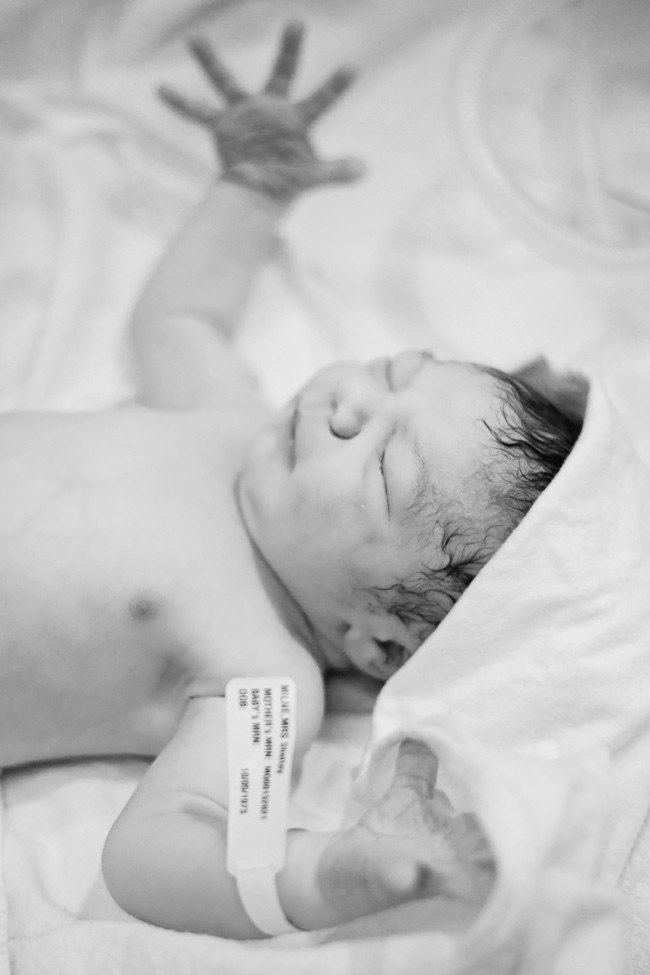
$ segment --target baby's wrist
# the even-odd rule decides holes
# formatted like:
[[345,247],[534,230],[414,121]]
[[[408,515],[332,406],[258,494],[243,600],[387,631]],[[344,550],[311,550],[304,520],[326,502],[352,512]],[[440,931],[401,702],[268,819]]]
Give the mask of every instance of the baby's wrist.
[[303,930],[313,930],[335,926],[343,921],[338,911],[324,898],[319,881],[320,863],[324,852],[335,834],[327,832],[315,832],[299,829],[291,829],[287,836],[287,855],[284,868],[276,875],[279,899],[287,919],[295,926]]
[[208,198],[215,194],[219,200],[227,200],[228,210],[240,211],[242,218],[255,212],[259,221],[265,225],[274,226],[279,223],[289,207],[289,202],[276,199],[254,187],[247,185],[242,181],[231,178],[229,174],[223,172],[209,190]]

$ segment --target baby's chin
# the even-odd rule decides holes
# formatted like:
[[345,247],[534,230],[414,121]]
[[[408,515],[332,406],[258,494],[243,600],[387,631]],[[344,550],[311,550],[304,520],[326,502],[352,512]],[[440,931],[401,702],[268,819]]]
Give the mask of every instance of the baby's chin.
[[257,466],[249,460],[247,454],[235,483],[235,493],[239,512],[245,528],[255,543],[258,544],[257,531],[259,521],[263,510],[260,501],[256,487],[259,477],[257,473]]

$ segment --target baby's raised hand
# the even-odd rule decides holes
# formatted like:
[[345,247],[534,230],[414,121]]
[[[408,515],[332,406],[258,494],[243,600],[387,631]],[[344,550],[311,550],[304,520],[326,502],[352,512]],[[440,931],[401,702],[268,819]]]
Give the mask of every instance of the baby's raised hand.
[[301,23],[291,23],[284,30],[276,60],[268,81],[259,94],[248,94],[233,77],[207,42],[201,39],[191,42],[190,48],[211,84],[220,94],[225,104],[221,109],[192,100],[166,87],[160,87],[159,94],[170,107],[188,119],[205,127],[212,133],[223,168],[223,178],[255,190],[279,201],[290,201],[302,192],[325,184],[351,182],[363,174],[363,165],[356,159],[325,161],[318,158],[309,140],[309,131],[314,122],[336,102],[352,82],[355,73],[349,68],[340,68],[308,97],[296,102],[288,100],[288,93],[296,71],[304,32]]
[[407,741],[400,748],[396,772],[390,790],[351,830],[338,834],[325,849],[321,858],[318,878],[322,895],[348,919],[382,910],[410,900],[438,896],[482,904],[491,889],[494,877],[494,862],[487,843],[476,818],[470,814],[454,815],[446,796],[434,789],[438,764],[434,755],[421,742]]

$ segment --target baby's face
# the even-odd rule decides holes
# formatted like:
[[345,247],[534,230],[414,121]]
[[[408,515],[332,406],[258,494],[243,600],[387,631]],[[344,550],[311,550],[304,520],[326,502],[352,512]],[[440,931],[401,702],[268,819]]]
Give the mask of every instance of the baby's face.
[[476,476],[481,467],[481,454],[491,437],[483,422],[496,423],[500,403],[495,379],[475,365],[438,361],[431,354],[415,351],[367,363],[341,362],[320,370],[256,440],[247,456],[240,482],[240,502],[247,527],[264,556],[316,627],[374,627],[373,636],[381,640],[401,640],[399,620],[378,618],[362,594],[370,588],[385,588],[420,571],[423,561],[433,568],[444,561],[440,551],[431,550],[430,541],[435,534],[431,511],[451,497],[466,511],[478,505],[479,492]]

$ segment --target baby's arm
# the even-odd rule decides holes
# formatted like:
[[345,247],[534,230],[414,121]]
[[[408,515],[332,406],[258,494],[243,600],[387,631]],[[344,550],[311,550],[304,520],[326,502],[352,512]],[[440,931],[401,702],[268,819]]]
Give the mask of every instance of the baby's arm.
[[[226,870],[227,806],[226,734],[225,701],[221,697],[191,698],[178,731],[149,770],[110,833],[104,850],[103,867],[107,887],[119,905],[135,916],[160,926],[233,938],[255,938],[263,936],[246,915],[235,883]],[[290,923],[307,930],[338,925],[411,900],[435,896],[482,904],[493,880],[491,858],[478,829],[464,817],[455,817],[434,791],[436,764],[432,754],[415,743],[402,749],[394,782],[388,794],[351,830],[339,833],[289,831],[286,864],[276,878],[280,904]],[[318,682],[296,680],[303,710],[298,716],[298,740],[303,751],[318,731],[323,708]]]
[[299,194],[319,186],[353,180],[360,176],[361,166],[352,159],[327,162],[317,159],[308,137],[311,126],[340,96],[352,81],[352,72],[342,68],[309,97],[292,104],[286,96],[296,69],[303,29],[295,24],[286,27],[273,71],[262,93],[252,96],[244,92],[204,41],[197,41],[191,46],[195,57],[225,103],[222,109],[191,101],[167,88],[160,91],[163,98],[174,110],[211,131],[222,166],[222,175],[197,207],[160,262],[136,306],[131,322],[140,399],[161,408],[197,408],[245,389],[250,380],[228,344],[242,314],[254,278],[269,255],[280,219]]
[[[235,882],[226,869],[228,789],[226,753],[226,707],[224,697],[191,697],[177,732],[149,769],[111,831],[103,852],[103,870],[107,887],[118,904],[131,914],[158,926],[235,938],[258,938],[262,935],[245,912]],[[337,834],[293,830],[288,833],[286,864],[276,879],[280,902],[286,916],[297,926],[306,929],[333,926],[349,918],[349,911],[341,913],[318,879],[324,850]],[[300,705],[297,717],[296,757],[300,758],[319,730],[323,709],[322,682],[311,660],[296,681]],[[362,909],[352,916],[368,913]]]
[[[164,927],[236,938],[258,938],[262,934],[250,921],[240,901],[236,885],[226,868],[226,852],[228,789],[227,780],[225,699],[221,697],[191,698],[176,734],[150,768],[112,829],[104,849],[103,867],[106,884],[117,903],[134,916]],[[287,863],[278,880],[281,903],[287,915],[306,928],[339,920],[323,909],[315,876],[318,850],[308,848],[311,837],[322,843],[327,837],[293,830],[288,836]],[[309,716],[314,737],[321,717],[316,713]]]

